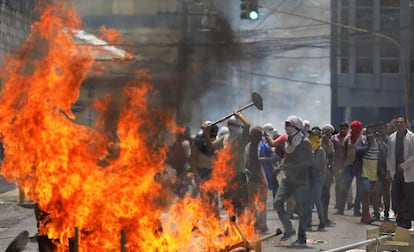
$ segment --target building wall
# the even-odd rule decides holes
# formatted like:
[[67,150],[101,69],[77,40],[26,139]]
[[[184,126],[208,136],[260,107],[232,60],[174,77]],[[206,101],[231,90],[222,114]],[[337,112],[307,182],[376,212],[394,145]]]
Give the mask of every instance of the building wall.
[[[407,106],[406,94],[412,96],[406,87],[411,87],[410,55],[412,36],[410,32],[410,23],[413,18],[409,8],[410,1],[406,0],[386,1],[376,0],[372,1],[343,0],[339,1],[332,1],[333,22],[365,30],[362,32],[338,26],[332,27],[331,76],[332,90],[332,102],[331,117],[335,125],[342,121],[350,121],[356,119],[370,123],[386,119],[390,120],[397,114],[404,114],[408,108],[407,114],[410,114],[411,106]],[[408,98],[409,103],[412,98]]]
[[3,55],[5,53],[12,52],[20,47],[22,43],[26,38],[30,31],[30,25],[34,18],[33,11],[36,1],[32,0],[0,0],[0,55]]

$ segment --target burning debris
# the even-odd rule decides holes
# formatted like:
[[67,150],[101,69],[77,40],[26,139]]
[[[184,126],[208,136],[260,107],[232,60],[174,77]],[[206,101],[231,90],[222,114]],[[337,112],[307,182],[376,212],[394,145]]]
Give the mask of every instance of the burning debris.
[[[32,32],[23,47],[21,55],[7,55],[1,74],[3,81],[0,112],[0,126],[5,155],[1,171],[5,178],[21,187],[45,214],[39,221],[39,236],[47,237],[54,245],[57,251],[68,251],[74,242],[81,251],[119,251],[121,241],[126,251],[200,251],[225,250],[243,239],[245,243],[255,237],[252,216],[239,216],[237,223],[217,218],[199,198],[186,197],[177,201],[168,188],[154,181],[154,176],[164,170],[166,144],[160,141],[160,124],[165,128],[173,128],[171,118],[162,110],[148,108],[148,94],[156,92],[151,85],[146,73],[142,71],[137,72],[137,80],[125,84],[116,121],[112,122],[116,127],[109,130],[104,126],[108,123],[105,115],[111,102],[111,96],[96,101],[92,106],[100,116],[92,128],[72,122],[75,117],[70,108],[78,99],[82,83],[96,66],[94,55],[98,52],[101,58],[105,52],[86,46],[78,46],[71,31],[80,31],[81,22],[76,13],[66,5],[56,4],[49,6],[42,11],[39,21],[32,25]],[[212,180],[203,186],[214,187],[221,193],[231,175],[228,168],[229,153],[224,150],[219,153]]]

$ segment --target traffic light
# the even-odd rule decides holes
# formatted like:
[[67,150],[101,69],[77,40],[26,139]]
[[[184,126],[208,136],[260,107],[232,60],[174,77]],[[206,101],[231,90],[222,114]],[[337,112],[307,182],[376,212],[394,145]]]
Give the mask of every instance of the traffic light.
[[259,8],[258,4],[258,0],[241,0],[240,9],[241,11],[240,18],[243,19],[255,20],[259,18],[259,13],[258,8]]

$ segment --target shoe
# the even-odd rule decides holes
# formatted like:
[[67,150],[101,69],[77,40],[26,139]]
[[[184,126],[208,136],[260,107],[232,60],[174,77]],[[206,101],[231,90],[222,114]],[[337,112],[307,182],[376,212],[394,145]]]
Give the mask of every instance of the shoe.
[[330,227],[334,227],[336,223],[333,221],[329,219],[326,221],[326,225],[324,226]]
[[280,240],[280,241],[284,242],[282,241],[286,241],[296,234],[296,231],[294,230],[290,232],[285,232],[282,236]]
[[354,211],[354,212],[353,216],[357,217],[361,217],[362,215],[363,214],[359,211]]
[[307,247],[306,241],[303,241],[298,240],[294,241],[291,245],[293,247],[300,247],[304,248],[302,247]]
[[360,222],[364,224],[370,224],[375,221],[374,220],[370,215],[365,215],[367,216],[362,216]]
[[389,213],[388,212],[384,212],[384,219],[385,221],[389,221]]
[[342,210],[338,210],[338,211],[333,214],[335,215],[344,215],[344,211]]
[[317,230],[318,231],[327,231],[325,229],[325,225],[321,224],[319,224]]
[[347,210],[352,210],[350,209],[354,208],[354,204],[352,203],[348,203],[347,206]]
[[373,220],[376,221],[380,221],[380,215],[378,214],[374,214]]
[[254,227],[255,225],[255,230],[256,230],[261,233],[268,233],[269,231],[269,230],[266,224],[255,224]]

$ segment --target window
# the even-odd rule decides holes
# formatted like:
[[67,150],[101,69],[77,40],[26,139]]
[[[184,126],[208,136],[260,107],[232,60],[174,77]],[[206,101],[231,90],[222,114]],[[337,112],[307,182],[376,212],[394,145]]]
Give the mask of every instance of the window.
[[381,2],[381,6],[384,7],[399,7],[400,5],[400,0],[382,0]]
[[349,73],[349,59],[347,58],[341,58],[340,61],[340,73]]
[[382,58],[380,63],[381,65],[381,73],[399,73],[399,60],[397,59],[384,59]]
[[381,10],[381,32],[385,34],[389,35],[395,38],[399,38],[400,22],[400,14],[399,9],[385,9]]
[[356,61],[356,73],[373,73],[373,59],[363,58],[357,58]]
[[359,28],[367,29],[368,30],[372,30],[373,26],[374,19],[373,16],[373,9],[371,8],[357,8],[356,11],[356,23]]

